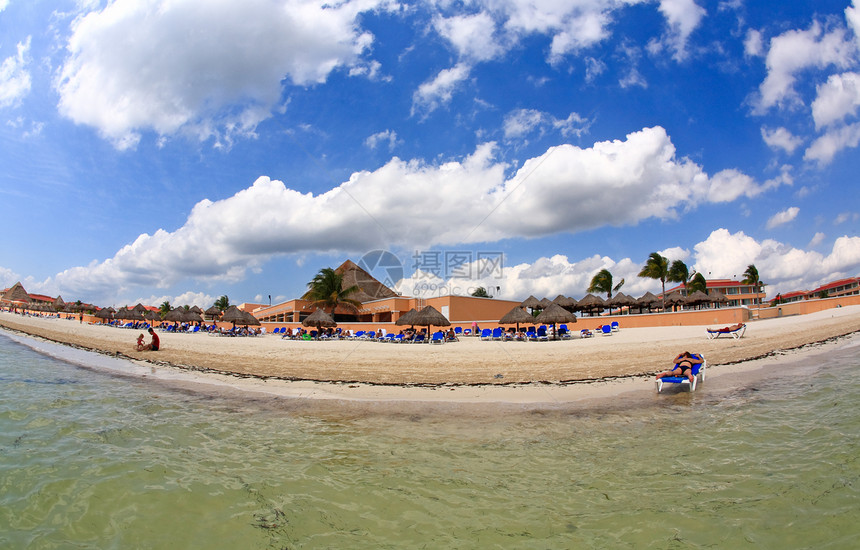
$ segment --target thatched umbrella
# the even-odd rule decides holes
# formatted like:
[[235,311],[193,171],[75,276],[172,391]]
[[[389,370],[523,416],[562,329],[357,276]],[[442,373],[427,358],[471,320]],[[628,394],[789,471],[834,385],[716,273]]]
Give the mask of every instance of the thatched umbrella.
[[242,311],[244,319],[244,322],[239,324],[255,326],[260,326],[261,324],[259,320],[255,316],[248,312]]
[[160,313],[157,311],[148,310],[144,315],[144,319],[148,321],[161,321],[162,319]]
[[713,302],[717,304],[725,304],[729,301],[727,297],[721,292],[716,290],[711,290],[710,296]]
[[415,325],[427,326],[427,340],[429,343],[430,329],[431,326],[451,326],[450,322],[446,317],[433,307],[428,305],[417,313],[413,321]]
[[532,309],[532,310],[541,308],[540,302],[535,296],[531,295],[519,305],[522,307]]
[[204,313],[203,310],[199,307],[195,305],[188,310],[194,313],[202,315]]
[[519,332],[519,323],[531,323],[535,322],[534,316],[527,312],[520,306],[515,306],[514,308],[502,317],[499,321],[500,324],[516,324],[517,332]]
[[28,304],[32,301],[29,295],[23,287],[20,282],[16,282],[2,297],[3,301],[19,305],[24,305]]
[[413,308],[408,311],[402,315],[395,321],[395,325],[399,326],[414,325],[414,318],[419,312]]
[[243,314],[244,312],[234,305],[232,305],[225,310],[221,318],[221,321],[226,322],[231,322],[234,326],[237,324],[246,324],[247,320]]
[[95,317],[104,320],[110,320],[113,318],[114,312],[112,308],[108,307],[99,310],[95,315]]
[[141,314],[142,316],[147,310],[145,306],[144,306],[140,303],[138,303],[131,309]]
[[577,305],[578,301],[573,298],[569,297],[559,294],[552,302],[572,312]]
[[605,303],[611,308],[616,306],[621,312],[625,306],[629,307],[637,304],[637,300],[621,292],[619,292]]
[[713,301],[711,297],[699,290],[698,290],[691,294],[687,298],[687,303],[694,305],[700,305],[706,303],[710,303]]
[[188,323],[199,322],[203,322],[203,318],[200,314],[190,309],[182,313],[182,322]]
[[544,298],[540,300],[540,305],[538,306],[542,309],[547,309],[553,302],[548,299],[549,298],[544,297]]
[[218,318],[222,315],[222,311],[216,306],[212,306],[204,312],[205,316],[209,317],[210,319],[214,320]]
[[337,324],[331,315],[322,309],[316,309],[314,312],[302,321],[302,325],[306,327],[317,327],[317,338],[319,337],[322,327],[335,327]]
[[576,323],[577,319],[574,313],[568,311],[562,307],[556,304],[549,304],[551,305],[535,318],[536,322],[552,325],[554,338],[556,333],[555,327],[556,323]]
[[185,312],[184,308],[173,308],[165,315],[164,320],[170,322],[179,323],[184,322],[184,318]]
[[605,306],[605,301],[600,297],[588,293],[587,295],[577,302],[577,309],[584,311],[588,311],[592,316],[596,310],[598,312],[603,310]]
[[664,310],[666,306],[673,306],[682,305],[686,303],[686,298],[679,293],[681,292],[675,291],[670,294],[664,298]]
[[61,296],[59,296],[54,300],[53,305],[53,306],[57,311],[61,311],[65,308],[65,304],[66,305]]
[[640,309],[640,313],[643,307],[647,307],[650,313],[651,308],[659,304],[661,304],[661,300],[655,295],[651,291],[644,293],[644,295],[637,299],[637,304]]

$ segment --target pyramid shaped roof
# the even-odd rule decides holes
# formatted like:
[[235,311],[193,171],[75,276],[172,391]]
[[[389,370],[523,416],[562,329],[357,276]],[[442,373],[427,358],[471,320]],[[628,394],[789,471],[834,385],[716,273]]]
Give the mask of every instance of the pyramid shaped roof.
[[20,282],[16,282],[13,286],[4,293],[2,299],[8,302],[30,302],[31,300],[28,294],[21,284]]
[[351,260],[347,260],[334,271],[342,276],[343,280],[342,284],[342,288],[348,288],[352,286],[357,286],[358,290],[347,297],[363,303],[385,298],[396,297],[397,293],[380,282],[369,273]]

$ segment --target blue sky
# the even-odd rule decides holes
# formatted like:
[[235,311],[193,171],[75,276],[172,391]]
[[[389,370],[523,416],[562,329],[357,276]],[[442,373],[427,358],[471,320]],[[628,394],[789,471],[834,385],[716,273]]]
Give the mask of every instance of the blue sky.
[[860,6],[844,1],[566,0],[389,1],[177,0],[70,1],[0,0],[0,230],[0,286],[21,280],[27,290],[105,305],[163,302],[207,306],[224,293],[235,303],[297,298],[318,269],[361,258],[379,278],[400,272],[371,261],[389,250],[404,269],[397,288],[405,294],[464,293],[482,285],[504,298],[583,296],[593,274],[606,267],[634,297],[660,288],[657,282],[635,276],[654,250],[712,278],[739,277],[748,264],[756,264],[770,296],[860,274],[860,206],[856,192],[860,162]]

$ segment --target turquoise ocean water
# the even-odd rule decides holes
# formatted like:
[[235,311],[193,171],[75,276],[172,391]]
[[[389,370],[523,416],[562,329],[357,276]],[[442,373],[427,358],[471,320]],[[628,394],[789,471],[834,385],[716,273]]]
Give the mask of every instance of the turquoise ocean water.
[[695,394],[671,394],[631,407],[505,411],[404,413],[394,408],[360,412],[349,407],[319,412],[296,401],[209,395],[94,368],[102,359],[77,351],[73,362],[39,353],[0,331],[0,549],[397,548],[856,548],[860,537],[860,397],[858,339],[843,340],[826,359],[785,367],[787,374],[714,396],[706,384]]

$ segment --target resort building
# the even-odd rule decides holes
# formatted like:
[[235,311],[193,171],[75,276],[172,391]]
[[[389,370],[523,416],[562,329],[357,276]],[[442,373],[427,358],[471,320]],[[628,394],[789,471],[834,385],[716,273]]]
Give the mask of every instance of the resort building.
[[[728,279],[714,279],[706,281],[706,287],[709,294],[716,291],[726,296],[729,307],[746,306],[757,306],[762,304],[766,295],[761,284],[758,289],[755,286]],[[684,287],[680,284],[665,291],[667,296],[674,292],[678,292],[684,296],[688,295]]]
[[820,298],[835,298],[845,296],[860,294],[860,277],[852,277],[834,281],[820,286],[812,290],[793,291],[788,293],[778,294],[776,298],[781,303],[789,303]]
[[[338,306],[334,313],[335,320],[340,323],[372,323],[387,324],[396,322],[400,316],[412,309],[419,310],[429,305],[434,307],[453,323],[488,322],[496,322],[520,302],[513,301],[469,296],[445,296],[430,298],[403,297],[381,283],[366,271],[350,260],[348,260],[334,270],[343,276],[343,287],[357,286],[359,290],[348,297],[360,301],[361,305],[356,309],[346,306]],[[262,305],[250,312],[262,322],[281,323],[300,323],[317,309],[306,298],[302,297],[270,306]]]

